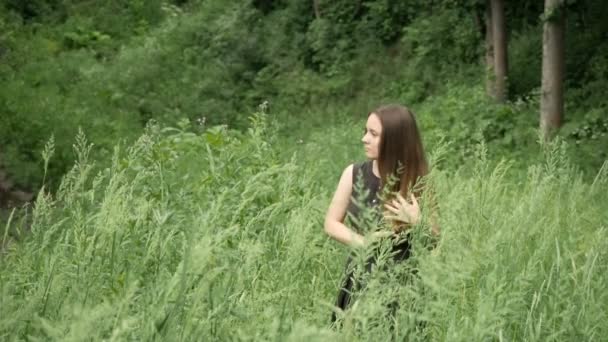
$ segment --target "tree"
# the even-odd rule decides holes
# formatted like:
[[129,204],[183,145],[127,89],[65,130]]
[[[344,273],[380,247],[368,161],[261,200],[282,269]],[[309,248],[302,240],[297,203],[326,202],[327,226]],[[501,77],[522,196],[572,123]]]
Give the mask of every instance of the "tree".
[[490,16],[490,20],[492,24],[491,31],[493,39],[493,47],[494,63],[493,67],[495,80],[494,87],[494,95],[496,100],[503,103],[507,97],[507,81],[508,71],[507,48],[507,35],[504,5],[504,0],[490,0],[491,11]]
[[486,0],[486,4],[484,12],[485,30],[485,53],[486,75],[486,91],[488,96],[495,97],[495,85],[494,64],[494,60],[493,33],[492,24],[493,26],[491,11],[491,0]]
[[564,36],[565,16],[564,12],[565,8],[563,0],[545,0],[543,39],[542,78],[540,108],[540,129],[544,140],[549,140],[561,125],[564,113],[563,92],[564,62]]
[[313,0],[313,7],[316,19],[320,19],[321,17],[319,6],[319,0]]

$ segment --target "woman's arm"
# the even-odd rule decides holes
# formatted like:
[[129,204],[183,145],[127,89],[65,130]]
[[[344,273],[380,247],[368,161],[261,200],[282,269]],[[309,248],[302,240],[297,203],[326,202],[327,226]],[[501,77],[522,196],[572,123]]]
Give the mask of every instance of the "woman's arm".
[[359,247],[365,244],[363,236],[350,229],[343,223],[352,192],[352,173],[353,165],[351,164],[343,171],[337,188],[326,214],[324,226],[324,230],[330,237],[347,245]]

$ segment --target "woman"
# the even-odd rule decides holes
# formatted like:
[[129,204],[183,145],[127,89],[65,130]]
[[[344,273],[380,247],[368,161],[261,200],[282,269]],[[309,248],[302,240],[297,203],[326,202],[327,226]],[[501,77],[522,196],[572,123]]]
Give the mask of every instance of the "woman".
[[[394,241],[392,248],[394,261],[403,261],[409,257],[409,238],[399,239],[403,235],[408,235],[408,228],[420,222],[421,212],[418,200],[421,195],[420,179],[429,173],[423,147],[413,113],[407,108],[397,105],[389,105],[378,108],[368,115],[365,131],[362,140],[368,161],[350,165],[343,171],[336,191],[327,212],[324,227],[327,234],[340,242],[353,247],[363,247],[380,238],[392,237]],[[348,269],[352,258],[352,254],[347,263],[347,274],[337,298],[336,306],[344,310],[349,306],[352,290],[358,288],[353,271]],[[364,227],[370,222],[377,227],[372,228],[373,232],[365,234]],[[434,236],[439,236],[439,230],[434,221],[431,229]],[[371,258],[367,264],[366,271],[370,271],[375,260]],[[388,223],[389,229],[376,229],[384,223]],[[349,226],[345,225],[345,219],[348,214]],[[332,316],[332,323],[336,320],[335,312]]]

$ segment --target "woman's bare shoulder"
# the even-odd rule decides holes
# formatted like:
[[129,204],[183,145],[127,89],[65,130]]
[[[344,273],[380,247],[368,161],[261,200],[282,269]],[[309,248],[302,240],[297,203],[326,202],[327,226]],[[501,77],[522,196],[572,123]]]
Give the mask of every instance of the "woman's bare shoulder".
[[343,171],[340,178],[340,182],[352,182],[352,179],[354,164],[350,164],[346,166]]

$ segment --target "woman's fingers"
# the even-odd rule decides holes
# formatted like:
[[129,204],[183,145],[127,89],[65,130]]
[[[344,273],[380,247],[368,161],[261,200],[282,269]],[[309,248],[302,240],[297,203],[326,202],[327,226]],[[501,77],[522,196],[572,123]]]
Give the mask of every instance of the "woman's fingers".
[[401,204],[397,199],[393,199],[392,198],[391,203],[395,208],[399,208],[401,205]]
[[392,212],[392,213],[397,214],[399,213],[399,209],[388,204],[385,204],[385,208]]
[[398,209],[391,207],[387,205],[387,209],[391,212],[385,212],[384,215],[385,219],[403,222],[405,223],[409,223],[411,221],[411,217],[409,213],[403,210]]
[[413,205],[407,202],[401,195],[402,194],[397,194],[398,198],[397,199],[393,199],[393,205],[395,208],[402,209],[407,211],[412,209],[415,205]]
[[395,197],[390,202],[385,204],[385,208],[394,214],[399,221],[407,222],[418,217],[420,210],[418,201],[416,197],[413,193],[410,193],[408,197],[409,201],[405,199],[401,193],[397,193]]
[[401,194],[402,193],[397,193],[397,198],[400,204],[405,207],[409,204],[403,197]]
[[415,204],[413,205],[418,206],[418,202],[416,198],[413,194],[414,193],[410,193],[410,196],[412,200],[412,204]]
[[397,214],[401,211],[407,212],[411,210],[412,205],[406,202],[404,203],[397,203],[393,202],[393,204],[385,204],[385,207],[396,214]]
[[401,193],[397,193],[397,197],[400,203],[404,206],[407,204],[407,205],[411,205],[418,206],[418,202],[417,199],[413,193],[410,193],[408,198],[409,198],[410,201],[409,202],[405,200],[405,199]]
[[415,222],[419,220],[420,210],[418,202],[415,196],[411,192],[408,197],[411,201],[406,200],[400,193],[397,193],[395,197],[388,202],[390,203],[385,203],[384,206],[386,210],[384,213],[384,218],[388,220],[392,220],[407,223],[411,223]]

